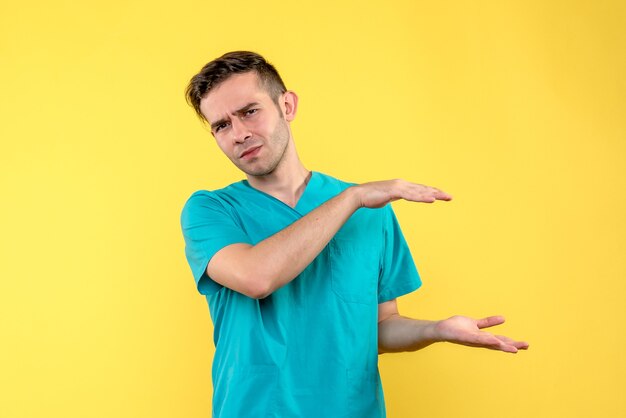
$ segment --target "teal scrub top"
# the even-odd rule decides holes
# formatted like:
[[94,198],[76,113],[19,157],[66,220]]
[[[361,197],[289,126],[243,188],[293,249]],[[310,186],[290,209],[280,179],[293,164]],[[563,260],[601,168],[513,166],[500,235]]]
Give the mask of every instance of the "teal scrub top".
[[417,289],[421,283],[408,247],[390,205],[380,209],[361,208],[354,213],[313,262],[291,282],[262,299],[253,299],[223,286],[212,280],[206,273],[207,264],[213,255],[225,246],[236,243],[255,244],[285,228],[351,185],[314,171],[295,209],[253,187],[245,180],[215,191],[196,191],[186,202],[180,217],[186,246],[185,252],[199,292],[206,297],[214,327],[215,354],[212,372],[213,386],[213,416],[221,418],[262,417],[341,417],[378,418],[386,415],[378,367],[377,305]]

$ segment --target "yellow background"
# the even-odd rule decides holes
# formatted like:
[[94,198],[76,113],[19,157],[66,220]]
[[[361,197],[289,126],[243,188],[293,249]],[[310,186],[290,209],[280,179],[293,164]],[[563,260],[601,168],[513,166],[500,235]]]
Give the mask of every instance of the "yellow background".
[[380,357],[389,417],[626,417],[625,384],[626,174],[626,7],[624,1],[498,1],[282,2],[134,1],[82,2],[66,1],[3,2],[0,15],[0,182],[2,201],[0,209],[0,417],[209,417],[211,388],[212,330],[206,302],[196,291],[184,255],[178,216],[185,200],[194,190],[218,188],[241,178],[187,106],[182,96],[188,80],[205,62],[231,49],[251,49],[266,55],[300,97],[299,115],[292,126],[305,166],[354,182],[399,177],[437,186],[453,194],[455,201],[428,206],[400,202],[394,205],[425,283],[421,290],[399,301],[404,314],[422,318],[443,318],[457,313],[475,316],[502,314],[509,320],[498,332],[530,341],[531,349],[516,356],[443,344],[418,352]]

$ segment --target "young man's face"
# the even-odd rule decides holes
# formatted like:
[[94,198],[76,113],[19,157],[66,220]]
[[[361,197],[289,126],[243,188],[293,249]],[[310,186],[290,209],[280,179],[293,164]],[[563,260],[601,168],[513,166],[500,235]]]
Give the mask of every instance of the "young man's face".
[[289,127],[282,110],[262,87],[255,72],[233,75],[221,83],[200,101],[200,109],[211,126],[211,131],[221,149],[234,164],[245,173],[252,176],[262,176],[272,173],[282,159],[290,139]]

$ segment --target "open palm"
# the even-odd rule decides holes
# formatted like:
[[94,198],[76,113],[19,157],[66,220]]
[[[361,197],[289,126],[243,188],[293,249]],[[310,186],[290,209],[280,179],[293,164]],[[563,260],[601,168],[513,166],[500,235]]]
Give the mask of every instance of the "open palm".
[[516,341],[505,336],[493,334],[482,330],[482,329],[502,324],[506,320],[501,316],[494,316],[483,318],[478,320],[463,316],[454,316],[439,322],[436,326],[436,331],[441,340],[466,346],[479,347],[512,353],[516,353],[520,349],[527,349],[529,345],[525,342],[521,341]]

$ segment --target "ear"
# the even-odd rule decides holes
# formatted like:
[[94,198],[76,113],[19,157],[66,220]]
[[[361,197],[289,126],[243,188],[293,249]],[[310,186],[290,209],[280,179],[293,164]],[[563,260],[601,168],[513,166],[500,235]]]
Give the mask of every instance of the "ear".
[[289,122],[293,121],[296,115],[298,102],[298,97],[295,92],[291,91],[287,91],[282,95],[281,102],[281,106],[285,119]]

